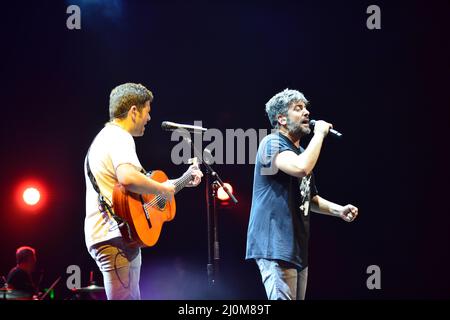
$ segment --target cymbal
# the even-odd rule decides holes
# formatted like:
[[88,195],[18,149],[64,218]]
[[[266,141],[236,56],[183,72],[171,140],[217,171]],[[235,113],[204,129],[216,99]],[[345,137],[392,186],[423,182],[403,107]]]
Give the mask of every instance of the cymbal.
[[91,286],[84,287],[77,289],[73,289],[73,291],[78,292],[88,292],[86,293],[95,292],[103,292],[105,291],[104,287],[101,287],[94,284],[95,285],[89,285]]
[[0,291],[0,299],[13,300],[33,300],[33,294],[28,292],[25,292],[20,290],[16,290],[8,288],[5,290],[3,287]]

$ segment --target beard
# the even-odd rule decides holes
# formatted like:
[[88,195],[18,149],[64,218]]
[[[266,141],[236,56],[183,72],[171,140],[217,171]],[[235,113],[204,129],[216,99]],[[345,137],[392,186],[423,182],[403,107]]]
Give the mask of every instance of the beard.
[[294,136],[298,138],[300,138],[307,135],[311,133],[311,128],[309,127],[305,127],[301,124],[303,123],[298,123],[294,122],[289,119],[287,119],[287,123],[286,125],[289,133]]

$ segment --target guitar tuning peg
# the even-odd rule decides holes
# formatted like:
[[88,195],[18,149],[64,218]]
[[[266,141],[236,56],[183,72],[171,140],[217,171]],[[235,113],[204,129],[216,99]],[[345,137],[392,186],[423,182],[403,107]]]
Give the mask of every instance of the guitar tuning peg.
[[198,159],[197,157],[193,157],[193,158],[188,159],[188,164],[198,164]]

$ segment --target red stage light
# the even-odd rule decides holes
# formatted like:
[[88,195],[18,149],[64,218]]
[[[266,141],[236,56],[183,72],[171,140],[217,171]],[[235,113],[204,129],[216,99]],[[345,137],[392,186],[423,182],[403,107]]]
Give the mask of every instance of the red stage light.
[[48,191],[45,184],[39,179],[31,178],[27,178],[18,184],[16,188],[15,197],[17,208],[21,211],[25,213],[40,213],[47,206],[48,202]]
[[32,206],[36,205],[40,200],[41,196],[39,190],[33,187],[28,187],[23,193],[23,199],[24,201],[27,205]]
[[[219,200],[224,201],[231,199],[222,187],[220,187],[217,192],[217,196]],[[233,193],[233,189],[231,185],[227,183],[224,183],[224,184],[227,188],[232,195]]]

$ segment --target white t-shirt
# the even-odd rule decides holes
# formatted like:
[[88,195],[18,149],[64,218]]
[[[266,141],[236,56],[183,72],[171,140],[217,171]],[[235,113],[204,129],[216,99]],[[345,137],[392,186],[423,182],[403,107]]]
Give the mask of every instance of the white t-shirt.
[[[112,202],[112,194],[114,186],[117,182],[116,170],[119,165],[124,164],[130,164],[136,167],[137,171],[143,169],[137,157],[134,139],[129,132],[114,124],[108,123],[99,133],[94,140],[88,153],[90,169],[96,180],[102,195]],[[88,176],[85,162],[84,166],[86,186],[86,211],[85,224],[84,228],[86,245],[89,250],[92,245],[117,237],[121,236],[116,222],[109,212],[100,213],[97,193],[94,189]]]

